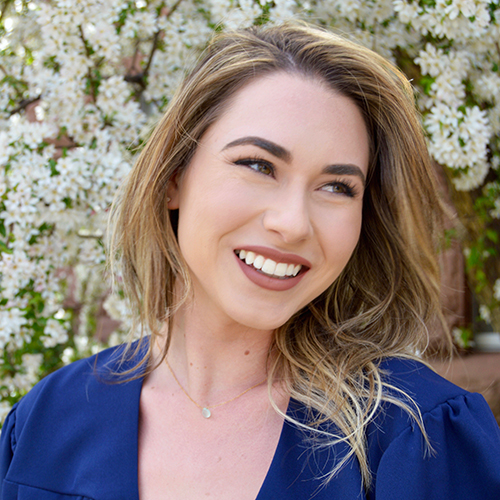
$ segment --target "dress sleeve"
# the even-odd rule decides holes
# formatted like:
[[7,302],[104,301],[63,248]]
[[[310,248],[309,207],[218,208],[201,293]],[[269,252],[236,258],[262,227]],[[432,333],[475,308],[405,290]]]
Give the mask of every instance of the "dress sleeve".
[[424,455],[425,446],[423,437],[417,426],[409,426],[396,437],[384,452],[378,465],[373,500],[442,500],[446,499],[461,500],[479,499],[484,500],[500,500],[500,430],[484,398],[478,394],[466,394],[449,400],[423,415],[424,424],[433,449]]
[[17,403],[16,403],[6,418],[3,424],[0,435],[0,500],[5,498],[3,490],[3,482],[5,478],[11,462],[16,444],[14,431],[15,429],[16,415]]

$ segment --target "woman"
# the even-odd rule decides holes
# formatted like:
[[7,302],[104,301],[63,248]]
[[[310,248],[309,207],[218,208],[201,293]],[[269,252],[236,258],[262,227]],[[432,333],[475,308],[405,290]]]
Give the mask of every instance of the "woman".
[[112,211],[111,255],[120,264],[123,280],[147,336],[140,342],[71,365],[42,380],[11,412],[2,433],[2,499],[196,499],[210,497],[220,499],[391,499],[498,498],[500,491],[500,432],[484,400],[446,382],[417,360],[427,341],[426,323],[438,314],[438,274],[434,249],[439,233],[439,205],[432,170],[408,81],[391,65],[372,52],[323,31],[306,26],[288,25],[219,34],[181,87],[138,160]]

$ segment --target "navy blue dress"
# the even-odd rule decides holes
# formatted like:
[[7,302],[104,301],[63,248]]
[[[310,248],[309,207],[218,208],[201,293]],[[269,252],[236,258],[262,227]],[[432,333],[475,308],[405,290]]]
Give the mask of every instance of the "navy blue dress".
[[[353,458],[330,483],[323,485],[321,476],[333,468],[336,459],[346,451],[343,445],[331,450],[311,450],[307,436],[295,426],[285,422],[274,458],[256,500],[308,500],[403,500],[500,500],[500,430],[481,395],[468,393],[448,382],[418,362],[391,359],[382,363],[391,383],[405,390],[418,402],[435,454],[427,455],[420,429],[396,405],[386,404],[367,430],[370,466],[374,477],[373,485],[369,492],[363,490],[357,461]],[[76,362],[43,379],[11,411],[2,429],[0,452],[0,500],[138,500],[138,420],[142,378],[119,384],[105,382],[97,375],[116,358],[116,350],[107,350],[92,358]],[[298,402],[291,401],[288,412],[303,421],[307,412]]]

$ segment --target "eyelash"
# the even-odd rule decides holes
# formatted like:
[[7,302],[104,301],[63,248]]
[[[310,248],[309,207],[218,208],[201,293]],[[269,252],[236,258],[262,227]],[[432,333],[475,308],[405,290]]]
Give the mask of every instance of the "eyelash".
[[342,188],[343,192],[337,194],[343,194],[351,198],[355,197],[357,194],[357,190],[355,186],[348,180],[347,179],[344,179],[337,181],[326,184],[324,187],[332,186],[333,187],[338,186]]
[[[265,175],[274,175],[275,169],[273,165],[267,161],[261,158],[254,157],[250,158],[246,158],[240,159],[234,162],[237,165],[242,165],[258,173],[261,173]],[[267,167],[269,170],[268,174],[259,169],[252,168],[252,165],[256,165]]]
[[[264,175],[270,175],[274,176],[275,171],[275,167],[268,161],[258,157],[253,157],[251,158],[243,158],[235,161],[234,163],[237,165],[241,165]],[[357,194],[357,190],[353,184],[349,180],[345,179],[340,180],[325,184],[323,187],[333,186],[332,187],[338,186],[342,188],[343,192],[339,193],[334,193],[332,190],[332,194],[342,194],[351,198],[355,197]],[[270,172],[264,172],[259,168],[252,168],[252,165],[257,165],[266,167]]]

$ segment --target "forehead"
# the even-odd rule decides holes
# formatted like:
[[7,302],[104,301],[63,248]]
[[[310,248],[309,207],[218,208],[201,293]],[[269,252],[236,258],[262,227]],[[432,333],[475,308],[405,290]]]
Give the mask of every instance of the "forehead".
[[253,80],[238,91],[230,100],[221,116],[207,131],[201,142],[221,150],[225,145],[242,137],[255,136],[269,140],[291,151],[292,156],[302,156],[306,154],[320,162],[340,161],[357,164],[367,170],[368,163],[369,143],[367,130],[361,112],[352,100],[331,90],[320,80],[289,73],[274,73]]
[[256,79],[244,86],[231,98],[222,114],[207,131],[201,142],[221,149],[228,143],[246,136],[258,136],[276,143],[291,151],[308,149],[311,155],[313,151],[341,157],[344,162],[353,162],[368,166],[368,135],[362,114],[354,102],[348,98],[333,91],[319,80],[294,74],[282,73],[274,73]]

